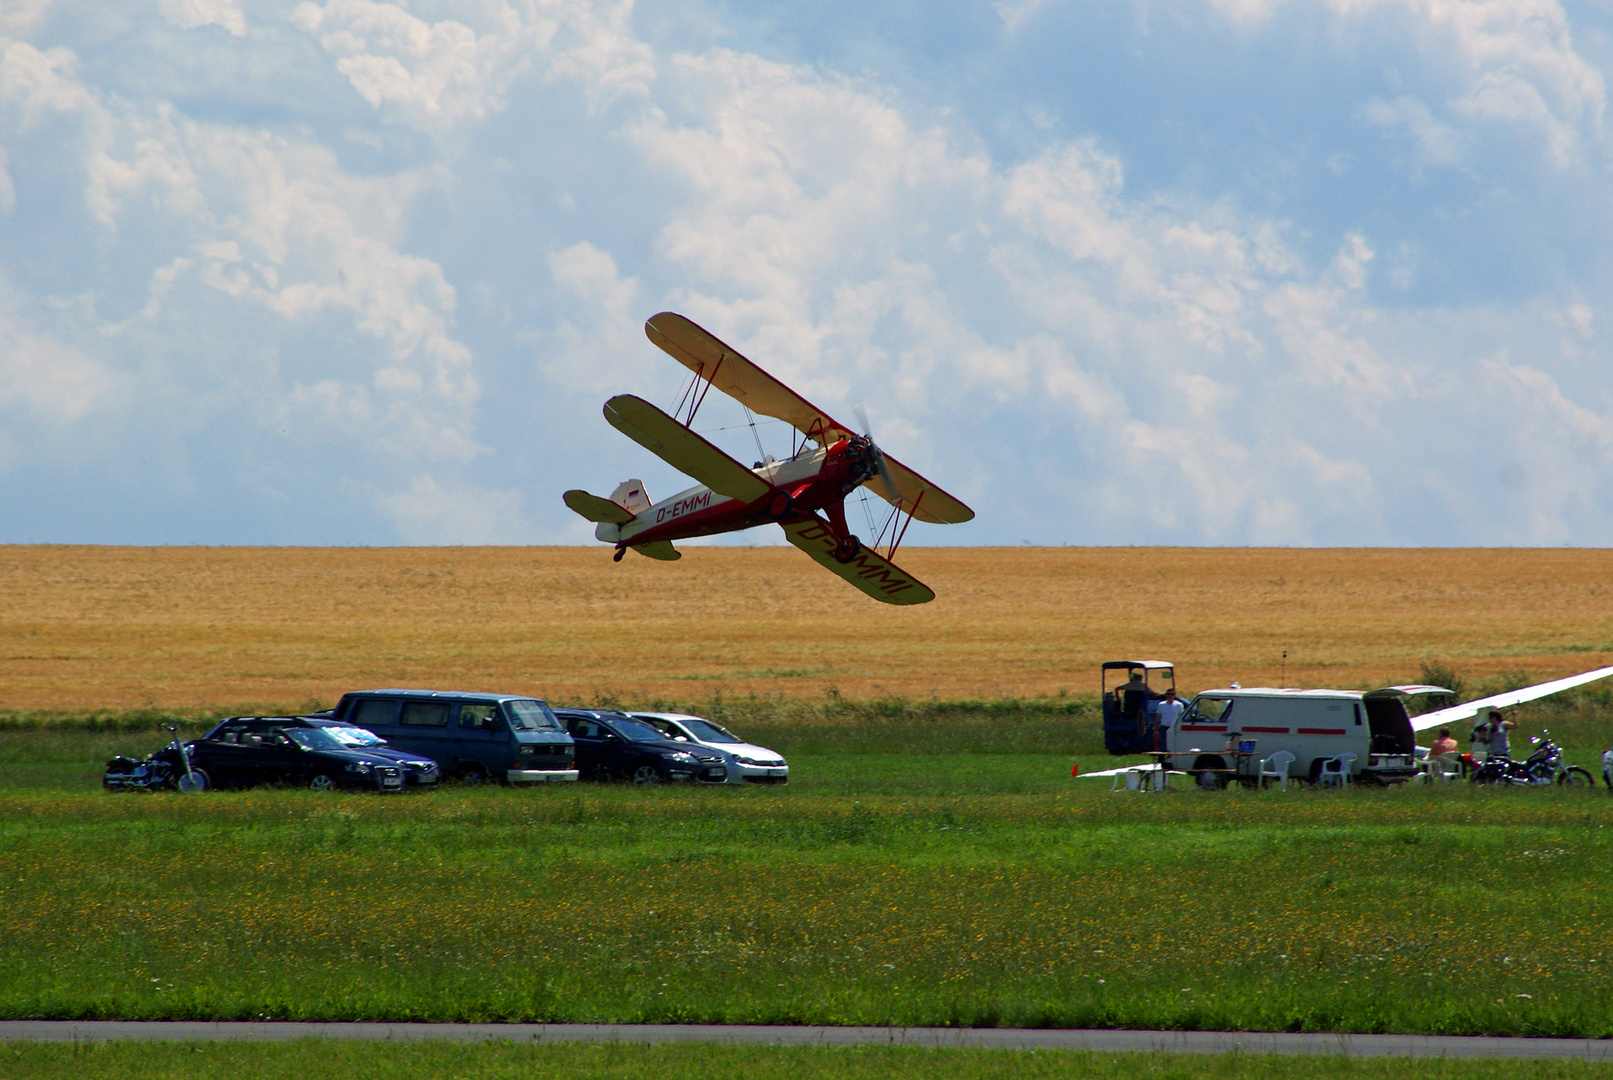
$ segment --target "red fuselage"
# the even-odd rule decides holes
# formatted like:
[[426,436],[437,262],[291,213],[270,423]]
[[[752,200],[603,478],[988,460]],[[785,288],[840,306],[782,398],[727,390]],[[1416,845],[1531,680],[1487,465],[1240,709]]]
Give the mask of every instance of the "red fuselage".
[[660,541],[671,541],[735,531],[824,511],[841,537],[845,536],[844,497],[874,474],[874,464],[866,440],[858,437],[836,442],[827,449],[752,470],[772,485],[770,493],[749,503],[723,496],[700,486],[648,508],[622,527],[622,544],[629,546]]

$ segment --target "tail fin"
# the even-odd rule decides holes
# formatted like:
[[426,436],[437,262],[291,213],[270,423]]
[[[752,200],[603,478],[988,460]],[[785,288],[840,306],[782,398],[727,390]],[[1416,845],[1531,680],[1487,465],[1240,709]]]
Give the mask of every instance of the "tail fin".
[[635,515],[649,508],[652,504],[641,480],[634,478],[625,481],[617,487],[610,497],[611,501],[625,508]]

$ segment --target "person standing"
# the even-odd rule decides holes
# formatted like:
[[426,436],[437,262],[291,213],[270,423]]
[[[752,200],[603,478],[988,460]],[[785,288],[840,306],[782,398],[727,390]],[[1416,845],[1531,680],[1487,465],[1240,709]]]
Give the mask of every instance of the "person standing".
[[1185,705],[1177,696],[1174,686],[1168,688],[1163,698],[1156,707],[1156,726],[1157,750],[1169,750],[1168,741],[1169,730],[1179,721],[1185,710]]
[[1508,732],[1518,727],[1516,720],[1506,719],[1500,709],[1492,709],[1489,714],[1488,737],[1489,757],[1510,758]]
[[1480,717],[1475,722],[1470,735],[1470,745],[1469,756],[1475,764],[1482,763],[1488,756],[1489,725],[1488,718]]

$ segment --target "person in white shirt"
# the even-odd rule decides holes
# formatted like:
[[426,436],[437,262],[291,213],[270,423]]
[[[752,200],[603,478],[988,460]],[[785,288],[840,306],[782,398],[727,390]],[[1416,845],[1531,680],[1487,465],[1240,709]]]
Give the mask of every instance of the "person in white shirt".
[[1163,750],[1168,749],[1168,732],[1180,719],[1185,710],[1185,704],[1177,698],[1175,687],[1170,687],[1163,698],[1156,706],[1156,737],[1158,741],[1158,749]]
[[1613,788],[1613,748],[1603,752],[1602,757],[1603,773],[1604,781],[1611,791]]

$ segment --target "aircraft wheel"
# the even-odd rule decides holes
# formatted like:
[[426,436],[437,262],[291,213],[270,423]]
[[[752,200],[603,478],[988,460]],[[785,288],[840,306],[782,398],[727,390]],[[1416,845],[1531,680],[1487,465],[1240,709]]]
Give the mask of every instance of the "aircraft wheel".
[[848,563],[855,559],[862,550],[862,546],[859,539],[855,535],[847,537],[838,544],[834,553],[834,559],[843,564]]
[[622,561],[625,554],[625,548],[618,548],[613,555],[613,561],[618,562]]
[[780,490],[775,492],[770,499],[767,508],[770,518],[776,522],[781,521],[793,511],[794,507],[793,499],[789,492]]

